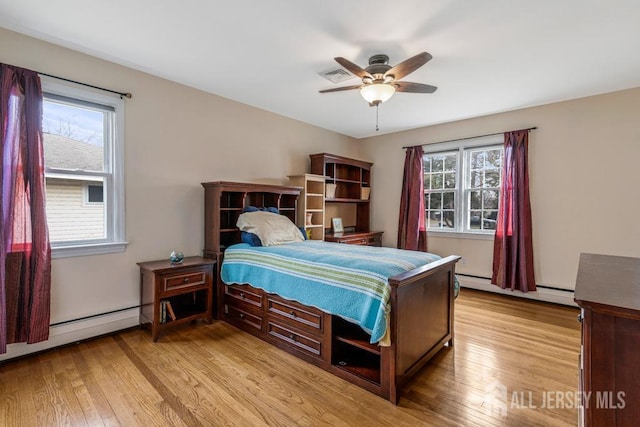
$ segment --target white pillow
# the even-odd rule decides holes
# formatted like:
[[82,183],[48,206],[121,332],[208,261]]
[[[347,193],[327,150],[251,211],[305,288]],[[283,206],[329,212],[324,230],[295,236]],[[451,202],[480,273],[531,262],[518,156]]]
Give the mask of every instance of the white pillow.
[[264,211],[257,211],[255,212],[247,212],[240,215],[236,224],[240,230],[256,234],[260,239],[263,246],[273,246],[288,243],[305,241],[298,227],[286,216]]

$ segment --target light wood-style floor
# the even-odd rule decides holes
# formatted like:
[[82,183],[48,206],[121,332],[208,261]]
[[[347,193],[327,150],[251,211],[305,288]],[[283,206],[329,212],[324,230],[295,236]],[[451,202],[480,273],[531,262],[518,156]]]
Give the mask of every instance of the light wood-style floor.
[[0,365],[0,426],[114,426],[210,426],[227,425],[250,426],[271,425],[430,426],[572,426],[577,424],[577,409],[570,397],[578,390],[578,360],[580,336],[576,309],[463,289],[456,303],[455,347],[444,349],[405,389],[397,406],[331,375],[222,322],[186,326],[166,333],[154,344],[147,330],[134,329]]

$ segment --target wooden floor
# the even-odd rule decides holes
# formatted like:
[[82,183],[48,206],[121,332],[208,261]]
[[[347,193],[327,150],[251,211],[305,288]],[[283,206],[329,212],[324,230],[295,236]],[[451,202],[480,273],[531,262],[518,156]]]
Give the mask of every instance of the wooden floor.
[[577,411],[574,396],[577,391],[580,338],[576,309],[463,289],[456,302],[455,347],[442,350],[404,390],[397,407],[378,397],[331,375],[222,322],[186,326],[166,333],[154,344],[147,330],[134,329],[0,365],[0,426],[96,426],[100,425],[143,426],[294,425],[493,426],[572,426],[577,424]]

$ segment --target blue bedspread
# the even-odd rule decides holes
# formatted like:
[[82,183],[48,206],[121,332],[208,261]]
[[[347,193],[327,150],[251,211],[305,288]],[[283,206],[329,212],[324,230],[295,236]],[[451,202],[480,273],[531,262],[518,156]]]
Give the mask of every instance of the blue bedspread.
[[422,252],[385,248],[342,244],[311,240],[303,242],[267,247],[253,247],[244,243],[234,245],[226,249],[221,270],[221,278],[225,284],[248,284],[261,289],[344,318],[358,324],[371,335],[371,343],[377,343],[385,334],[389,309],[390,288],[387,279],[393,276],[440,259],[437,255]]

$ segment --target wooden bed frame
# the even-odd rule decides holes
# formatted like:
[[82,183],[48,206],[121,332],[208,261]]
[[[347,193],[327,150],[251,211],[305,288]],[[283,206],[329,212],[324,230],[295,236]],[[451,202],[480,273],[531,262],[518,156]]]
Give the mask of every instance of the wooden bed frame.
[[[449,256],[438,261],[390,278],[389,283],[391,287],[390,347],[382,347],[369,343],[370,336],[359,327],[341,318],[261,290],[248,285],[225,286],[218,273],[217,286],[216,317],[229,323],[329,372],[397,404],[401,388],[438,352],[446,345],[452,346],[454,337],[454,284],[455,264],[461,257]],[[240,233],[234,225],[244,206],[275,207],[295,222],[295,210],[300,187],[224,182],[202,183],[205,189],[205,243],[204,256],[217,259],[220,267],[225,247],[240,241]]]

